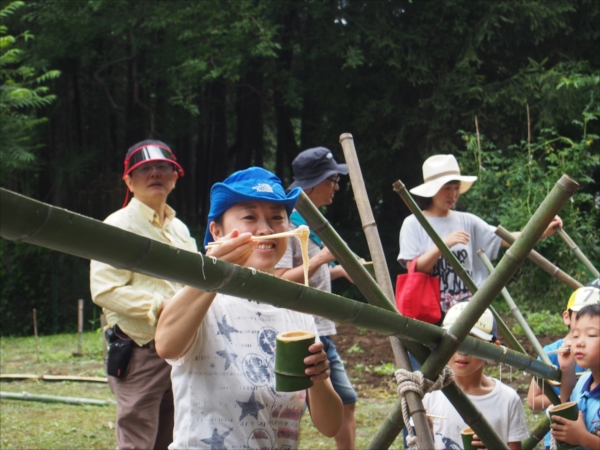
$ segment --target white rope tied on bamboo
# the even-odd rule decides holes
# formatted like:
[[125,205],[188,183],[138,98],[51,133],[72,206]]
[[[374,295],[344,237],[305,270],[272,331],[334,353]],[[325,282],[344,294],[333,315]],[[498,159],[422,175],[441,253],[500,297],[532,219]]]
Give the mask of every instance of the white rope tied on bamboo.
[[395,377],[398,384],[397,392],[401,399],[402,413],[404,421],[408,434],[406,440],[409,450],[419,450],[417,438],[414,434],[413,428],[410,424],[410,414],[405,396],[406,392],[416,392],[422,399],[426,393],[441,389],[449,385],[453,380],[453,373],[450,367],[446,365],[443,370],[435,381],[430,380],[425,377],[422,372],[418,371],[413,372],[403,369],[398,369],[395,373]]

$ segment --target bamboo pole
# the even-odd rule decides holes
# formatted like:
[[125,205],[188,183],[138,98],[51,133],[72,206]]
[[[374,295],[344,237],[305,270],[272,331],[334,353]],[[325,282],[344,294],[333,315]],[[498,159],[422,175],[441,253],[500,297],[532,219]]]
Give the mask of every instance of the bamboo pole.
[[546,434],[550,431],[550,427],[551,423],[550,419],[545,413],[541,417],[540,421],[536,424],[534,428],[529,430],[531,436],[523,441],[522,440],[521,447],[522,450],[533,450],[541,440],[543,440]]
[[112,406],[116,405],[116,401],[106,400],[88,399],[84,398],[68,397],[34,394],[30,394],[25,392],[21,393],[15,393],[0,391],[0,399],[24,400],[27,401],[38,401],[48,403],[50,403],[84,404],[102,406]]
[[448,331],[447,335],[443,336],[439,344],[434,350],[423,366],[422,371],[430,379],[438,375],[441,371],[451,355],[455,353],[460,344],[468,334],[473,326],[505,285],[518,269],[552,220],[577,189],[578,184],[568,176],[563,175],[532,216],[513,246],[509,248],[493,272],[473,296],[461,314],[460,321],[455,322]]
[[[501,293],[508,305],[511,313],[523,329],[528,339],[534,348],[539,357],[547,364],[552,365],[552,363],[543,349],[529,325],[522,315],[518,307],[510,295],[506,288],[503,288]],[[537,381],[540,386],[546,392],[548,397],[552,404],[556,405],[562,403],[559,397],[555,392],[550,384],[546,380],[538,378]],[[477,253],[480,258],[490,273],[493,273],[494,267],[482,248]]]
[[[461,279],[473,295],[479,289],[456,257],[443,241],[437,234],[416,203],[402,182],[399,180],[393,184],[394,191],[396,191],[436,245],[455,272]],[[493,315],[497,323],[499,333],[502,337],[503,341],[512,349],[525,353],[522,347],[490,303],[489,308]]]
[[94,377],[64,376],[46,375],[24,374],[0,374],[0,379],[4,380],[23,379],[33,379],[47,381],[75,381],[88,382],[107,383],[107,378],[98,377]]
[[569,236],[564,229],[557,227],[556,230],[557,233],[569,247],[577,257],[584,265],[591,274],[596,278],[600,278],[600,273],[586,256],[577,245]]
[[34,307],[33,312],[33,324],[35,340],[36,348],[36,362],[38,363],[40,362],[39,357],[39,343],[38,336],[37,323],[36,310]]
[[82,299],[78,299],[78,343],[77,352],[75,356],[83,356],[83,309],[84,305]]
[[[518,307],[506,288],[504,287],[501,292],[502,296],[508,305],[510,313],[511,313],[519,324],[523,329],[528,339],[534,348],[539,357],[547,364],[552,364],[529,325],[521,313]],[[484,249],[479,249],[477,254],[480,258],[488,270],[490,274],[495,270],[491,262],[487,256]]]
[[[340,136],[340,141],[348,168],[352,187],[361,219],[363,229],[365,233],[373,263],[377,281],[390,301],[395,298],[391,280],[376,224],[372,211],[354,144],[353,138],[350,133],[345,133]],[[409,411],[414,420],[419,449],[434,448],[434,441],[420,396],[415,392],[407,392],[406,399]],[[396,337],[390,337],[390,341],[394,354],[397,366],[409,371],[413,371],[406,349]]]
[[[536,251],[532,250],[527,257],[529,259],[553,277],[575,290],[583,286],[580,282],[571,277]],[[512,245],[517,239],[506,229],[499,225],[496,230],[496,234],[509,244]]]
[[[337,322],[350,324],[427,345],[436,344],[445,332],[439,327],[405,317],[393,312],[277,278],[271,275],[173,247],[68,211],[39,202],[4,189],[0,189],[0,210],[12,213],[0,215],[0,237],[11,240],[18,240],[71,254],[79,257],[97,260],[117,267],[195,287],[205,291],[213,291],[266,303],[279,307],[325,317]],[[500,362],[542,378],[560,381],[560,370],[528,356],[468,336],[459,348],[462,353],[491,361]],[[383,293],[384,300],[389,302]]]

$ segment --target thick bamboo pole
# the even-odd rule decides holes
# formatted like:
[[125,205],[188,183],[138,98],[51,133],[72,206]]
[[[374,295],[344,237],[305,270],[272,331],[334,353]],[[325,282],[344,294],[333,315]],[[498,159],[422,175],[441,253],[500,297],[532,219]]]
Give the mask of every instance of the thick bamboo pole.
[[574,253],[577,257],[584,265],[591,274],[596,278],[600,278],[600,273],[572,239],[569,236],[564,229],[557,227],[557,233]]
[[[574,279],[549,261],[536,251],[532,250],[527,257],[529,259],[553,277],[575,290],[583,286],[580,282]],[[513,244],[516,239],[510,232],[501,226],[498,226],[496,230],[496,234],[509,244]]]
[[[510,295],[506,288],[503,288],[501,293],[508,305],[511,313],[523,329],[528,339],[534,348],[539,357],[547,364],[552,365],[551,361],[543,350],[543,349],[537,338],[522,315],[518,307]],[[560,404],[561,402],[559,397],[554,391],[548,382],[542,379],[537,379],[538,383],[545,391],[547,396],[553,405]],[[477,253],[480,258],[490,273],[494,270],[494,267],[482,248]]]
[[[552,364],[535,335],[506,288],[504,287],[500,293],[508,305],[510,312],[525,332],[525,334],[540,358],[547,364]],[[490,274],[494,271],[494,267],[486,254],[484,249],[480,249],[477,253],[480,258],[488,270]]]
[[537,209],[514,244],[509,248],[493,272],[473,296],[461,314],[461,320],[453,324],[423,366],[422,371],[430,380],[439,374],[448,360],[449,356],[453,354],[474,325],[501,290],[519,268],[535,244],[541,237],[544,231],[562,207],[578,188],[578,184],[568,176],[563,175]]
[[[350,132],[340,135],[340,142],[343,149],[352,187],[361,219],[363,229],[365,233],[373,263],[377,281],[390,301],[395,298],[393,288],[377,227],[372,211],[354,144],[353,138]],[[434,448],[434,441],[420,396],[415,392],[408,392],[405,397],[411,415],[414,421],[419,448],[425,449]],[[409,357],[406,350],[398,339],[390,336],[390,341],[394,354],[397,367],[412,371]]]
[[[455,272],[461,279],[472,294],[476,292],[478,288],[456,257],[443,241],[437,234],[416,203],[402,182],[399,180],[392,184],[395,192],[396,191],[436,245]],[[503,342],[509,347],[522,353],[525,353],[525,351],[501,318],[491,304],[489,308],[496,320],[499,333],[502,337]]]
[[[306,313],[322,316],[341,323],[346,323],[428,345],[436,344],[445,332],[439,327],[405,317],[396,313],[277,278],[269,274],[225,262],[164,244],[60,208],[54,207],[0,188],[0,210],[7,213],[0,215],[0,237],[11,240],[19,240],[84,258],[97,260],[117,267],[195,287],[202,290],[224,293]],[[458,349],[463,353],[493,362],[500,362],[543,378],[560,381],[560,370],[528,356],[468,336]]]
[[536,424],[534,428],[529,430],[531,436],[527,440],[522,441],[521,446],[521,450],[533,450],[541,440],[543,440],[546,434],[550,431],[550,427],[551,423],[550,419],[545,413],[541,417],[540,421]]

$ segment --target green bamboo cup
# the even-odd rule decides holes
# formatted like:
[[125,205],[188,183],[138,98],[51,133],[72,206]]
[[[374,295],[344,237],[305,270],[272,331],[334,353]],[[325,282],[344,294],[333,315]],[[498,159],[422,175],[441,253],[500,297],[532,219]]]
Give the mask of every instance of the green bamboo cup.
[[[559,416],[567,419],[573,421],[577,421],[579,411],[577,402],[566,402],[552,407],[548,409],[548,414],[552,419],[552,416]],[[565,450],[577,447],[577,445],[573,445],[557,440],[556,439],[557,450]],[[553,424],[558,422],[551,419]]]
[[276,339],[275,374],[276,390],[280,392],[293,392],[303,390],[309,388],[314,384],[305,373],[307,366],[304,362],[304,359],[311,354],[308,349],[315,341],[315,334],[311,332],[298,330],[296,331],[278,333]]
[[464,428],[461,432],[461,434],[463,445],[463,449],[466,450],[478,450],[477,447],[472,446],[473,437],[475,433],[470,427],[466,427],[468,428]]

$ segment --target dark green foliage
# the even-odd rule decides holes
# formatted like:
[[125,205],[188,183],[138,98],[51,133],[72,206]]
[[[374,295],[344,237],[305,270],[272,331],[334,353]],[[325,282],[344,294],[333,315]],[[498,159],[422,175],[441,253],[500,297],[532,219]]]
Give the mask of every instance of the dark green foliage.
[[[181,219],[201,236],[205,225],[209,187],[237,169],[256,163],[275,171],[287,183],[291,181],[290,162],[300,150],[319,145],[330,147],[340,161],[343,157],[337,140],[342,132],[352,132],[392,277],[402,270],[397,262],[399,228],[408,211],[390,187],[398,177],[410,188],[421,182],[421,162],[432,153],[461,153],[465,137],[475,135],[474,116],[478,116],[487,171],[476,185],[492,202],[471,194],[465,206],[493,223],[518,228],[542,194],[538,188],[553,185],[567,164],[570,170],[582,162],[580,170],[569,173],[579,181],[594,175],[586,153],[597,156],[598,106],[600,3],[594,0],[504,0],[392,1],[334,0],[213,0],[201,1],[115,0],[71,1],[43,0],[26,4],[2,20],[13,36],[36,36],[36,40],[17,40],[14,45],[34,77],[60,69],[60,78],[43,80],[57,100],[29,118],[50,117],[43,135],[28,132],[25,125],[18,127],[30,140],[21,148],[36,157],[35,171],[10,171],[3,132],[1,169],[11,177],[0,181],[3,186],[101,220],[121,206],[125,191],[120,178],[125,150],[134,142],[155,137],[170,144],[187,173],[169,200]],[[593,248],[596,215],[590,201],[599,189],[597,172],[566,214],[566,230],[598,264],[598,248]],[[370,259],[348,180],[344,176],[334,203],[327,209],[327,217],[355,252]],[[548,289],[548,277],[525,265],[518,276],[518,299],[533,298]],[[578,277],[585,276],[562,242],[555,237],[540,247],[544,254]],[[519,190],[509,197],[492,174],[507,168]],[[528,136],[526,105],[530,105],[533,166],[523,166],[523,153]],[[466,172],[475,169],[473,147],[459,158]],[[553,307],[565,293],[554,289]],[[343,285],[338,287],[356,298],[361,295]],[[581,136],[592,139],[587,151]],[[1,301],[11,305],[15,299],[2,297]],[[517,210],[512,199],[525,206]]]

